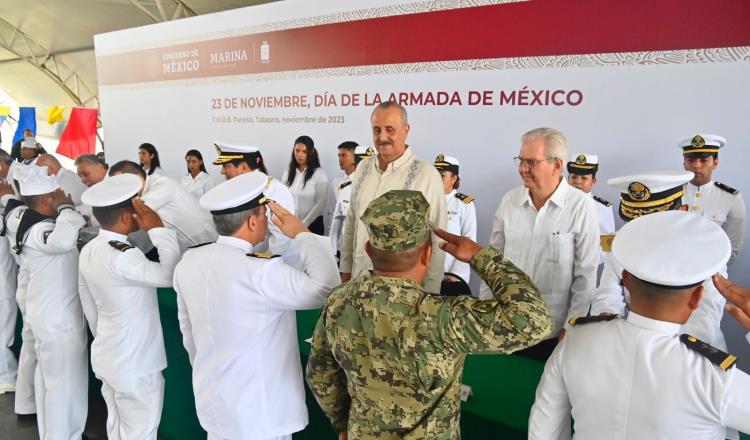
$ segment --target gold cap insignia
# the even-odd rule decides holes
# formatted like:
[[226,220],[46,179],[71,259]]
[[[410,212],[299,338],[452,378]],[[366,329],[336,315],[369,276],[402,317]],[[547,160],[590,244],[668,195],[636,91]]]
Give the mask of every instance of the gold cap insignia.
[[375,151],[373,147],[368,147],[366,151],[366,154],[369,156],[375,155]]
[[634,182],[629,185],[628,190],[629,194],[634,200],[641,201],[645,201],[649,199],[651,195],[650,190],[643,184],[638,182]]
[[443,162],[445,161],[444,154],[440,154],[436,157],[435,162]]
[[585,155],[580,154],[576,159],[576,163],[580,165],[583,165],[587,163]]
[[697,135],[692,139],[691,144],[691,146],[697,148],[701,148],[705,146],[705,142],[703,138],[699,135]]

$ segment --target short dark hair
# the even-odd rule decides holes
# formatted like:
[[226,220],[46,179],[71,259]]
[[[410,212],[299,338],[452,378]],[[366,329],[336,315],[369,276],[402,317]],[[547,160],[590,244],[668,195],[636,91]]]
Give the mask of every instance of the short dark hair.
[[132,206],[120,206],[115,208],[103,207],[92,207],[92,213],[101,226],[106,228],[114,226],[117,222],[117,219],[124,213],[132,214],[135,212]]
[[634,293],[652,301],[667,301],[671,299],[677,299],[679,293],[689,293],[698,286],[702,284],[701,282],[690,285],[676,287],[660,285],[643,280],[629,273],[629,277],[631,281],[629,290],[631,294]]
[[118,162],[111,166],[108,173],[110,177],[117,174],[121,174],[125,173],[138,175],[145,179],[147,178],[146,173],[144,169],[138,164],[132,161],[127,160],[123,160]]
[[353,152],[359,145],[357,142],[351,141],[346,141],[342,143],[336,148],[341,149],[345,149],[349,150]]
[[423,243],[406,250],[398,252],[385,251],[377,249],[372,246],[369,247],[370,251],[370,258],[372,262],[374,270],[389,272],[399,272],[410,269],[415,266],[422,251],[427,246],[432,246],[431,238],[429,234]]

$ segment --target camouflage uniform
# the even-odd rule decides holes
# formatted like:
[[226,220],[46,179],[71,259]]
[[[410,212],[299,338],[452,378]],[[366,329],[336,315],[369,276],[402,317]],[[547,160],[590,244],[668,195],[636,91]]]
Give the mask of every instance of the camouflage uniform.
[[[410,280],[372,275],[364,275],[335,289],[329,297],[314,333],[312,348],[307,368],[307,380],[314,395],[338,432],[348,431],[350,439],[375,438],[454,439],[459,437],[460,385],[465,355],[469,353],[491,352],[508,353],[533,345],[549,334],[552,324],[541,296],[529,278],[493,248],[484,248],[475,255],[470,263],[496,294],[496,300],[480,301],[470,296],[446,297],[425,293],[421,286]],[[404,205],[401,200],[387,198],[393,191],[372,202],[371,207],[384,197],[387,207],[373,213],[375,226],[366,211],[362,219],[370,228],[371,245],[383,250],[408,249],[403,243],[418,243],[427,236],[418,230],[421,217],[415,216],[413,199]],[[425,230],[429,234],[429,225],[424,221]]]

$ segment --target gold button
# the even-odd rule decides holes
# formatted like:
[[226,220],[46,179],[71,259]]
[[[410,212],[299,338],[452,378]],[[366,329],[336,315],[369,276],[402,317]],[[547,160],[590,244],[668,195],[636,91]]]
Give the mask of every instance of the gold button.
[[697,206],[693,206],[692,209],[693,211],[697,211],[699,208]]
[[698,340],[694,337],[690,336],[689,338],[688,336],[688,340],[691,342],[695,342]]
[[695,197],[700,197],[701,195],[701,193],[697,193],[696,192]]

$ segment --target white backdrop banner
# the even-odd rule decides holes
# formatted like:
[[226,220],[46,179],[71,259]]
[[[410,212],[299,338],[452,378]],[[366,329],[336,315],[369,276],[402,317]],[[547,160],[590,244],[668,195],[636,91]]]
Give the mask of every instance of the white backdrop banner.
[[[676,2],[629,2],[493,1],[408,2],[392,0],[350,2],[289,0],[95,36],[95,42],[107,160],[111,163],[123,159],[137,160],[137,146],[150,141],[159,151],[165,173],[177,178],[185,173],[184,154],[190,148],[199,148],[208,164],[215,158],[214,141],[260,146],[271,174],[280,177],[290,160],[294,138],[305,133],[313,138],[329,178],[338,173],[336,146],[347,139],[371,145],[369,118],[373,104],[394,99],[407,106],[411,131],[408,141],[416,154],[430,161],[441,152],[461,159],[461,191],[476,198],[480,241],[487,241],[493,215],[503,194],[521,182],[511,159],[518,153],[520,135],[533,127],[548,126],[562,129],[569,141],[571,154],[586,152],[599,155],[600,169],[595,193],[616,203],[619,195],[603,183],[612,176],[649,171],[683,169],[677,139],[701,132],[720,134],[728,139],[714,177],[748,195],[750,182],[746,175],[750,130],[746,119],[750,111],[750,38],[749,2],[703,0]],[[729,274],[750,286],[750,258],[748,243]]]

